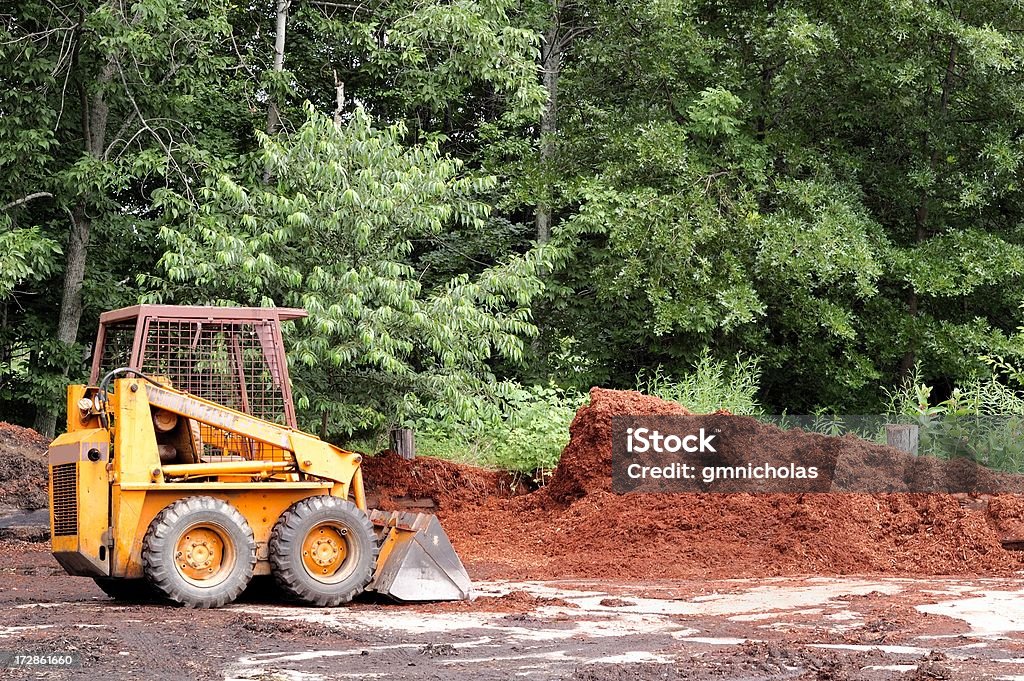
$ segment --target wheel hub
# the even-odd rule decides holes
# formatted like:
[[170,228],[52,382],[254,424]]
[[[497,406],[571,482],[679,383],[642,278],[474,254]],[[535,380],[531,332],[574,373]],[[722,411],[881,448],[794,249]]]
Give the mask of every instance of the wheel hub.
[[215,530],[207,527],[194,527],[185,533],[179,540],[176,547],[175,558],[177,567],[184,575],[192,580],[201,581],[217,578],[225,567],[224,554],[224,543]]
[[348,547],[346,537],[348,529],[327,524],[321,524],[311,529],[303,543],[303,561],[307,570],[312,576],[320,578],[329,578],[336,574],[344,563],[348,555]]

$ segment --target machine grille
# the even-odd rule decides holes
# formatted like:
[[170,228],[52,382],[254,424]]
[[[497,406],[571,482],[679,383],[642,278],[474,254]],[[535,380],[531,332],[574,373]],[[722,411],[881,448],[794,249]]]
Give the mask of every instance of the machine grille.
[[105,326],[103,345],[98,376],[93,380],[97,381],[110,370],[131,365],[133,343],[136,327],[135,321],[128,321]]
[[77,463],[72,463],[54,465],[51,469],[53,492],[53,536],[73,536],[78,533],[77,512]]

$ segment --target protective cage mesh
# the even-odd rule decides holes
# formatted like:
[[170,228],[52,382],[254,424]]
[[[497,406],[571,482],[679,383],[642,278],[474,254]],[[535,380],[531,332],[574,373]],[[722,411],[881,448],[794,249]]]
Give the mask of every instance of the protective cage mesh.
[[97,379],[102,378],[105,374],[113,369],[130,366],[136,327],[134,319],[133,321],[110,324],[105,327],[99,375]]
[[[267,321],[214,321],[150,319],[146,326],[140,367],[147,375],[168,377],[175,388],[221,405],[282,425],[286,424],[283,367],[277,365],[282,354],[276,351],[272,324]],[[203,461],[215,461],[249,459],[290,460],[290,452],[204,424],[199,424]]]

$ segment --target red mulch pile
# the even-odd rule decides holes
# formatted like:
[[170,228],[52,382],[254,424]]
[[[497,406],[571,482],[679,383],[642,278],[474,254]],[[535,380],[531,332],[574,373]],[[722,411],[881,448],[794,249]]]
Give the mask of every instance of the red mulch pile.
[[401,507],[404,502],[414,499],[430,499],[441,509],[479,504],[490,498],[505,498],[526,492],[520,480],[510,473],[485,469],[427,457],[421,457],[408,461],[388,449],[378,455],[364,458],[362,470],[367,493],[380,508],[389,510]]
[[988,502],[986,515],[990,523],[994,525],[1003,537],[1018,540],[1024,539],[1024,495],[1002,495],[990,498]]
[[591,392],[591,403],[580,408],[570,426],[570,440],[563,452],[553,477],[545,489],[551,499],[561,502],[570,502],[587,494],[611,489],[611,417],[618,414],[684,416],[692,413],[678,404],[665,401],[634,391],[613,391],[594,388]]
[[[999,539],[1024,529],[1024,501],[1013,495],[993,497],[987,507],[961,495],[929,494],[615,494],[610,491],[611,423],[612,415],[687,415],[683,408],[640,393],[593,389],[590,404],[578,412],[570,428],[571,440],[549,486],[525,496],[500,482],[502,475],[456,464],[419,459],[414,464],[391,458],[386,473],[367,460],[369,490],[375,481],[391,488],[435,498],[440,518],[472,576],[479,578],[599,578],[636,579],[707,577],[718,578],[808,574],[1007,574],[1024,568],[1024,554],[1004,550]],[[748,419],[717,414],[694,419],[735,419],[734,424],[761,446],[820,447],[843,454],[860,453],[866,462],[877,456],[891,457],[893,450],[848,437],[833,438],[797,431],[783,431]]]
[[45,463],[48,441],[34,430],[0,422],[0,505],[29,509],[46,508],[48,501],[48,490],[47,467]]
[[[614,414],[687,416],[684,408],[640,393],[593,389],[589,405],[579,410],[570,428],[571,440],[548,487],[529,494],[513,475],[429,458],[406,461],[391,452],[365,459],[363,469],[368,492],[383,509],[398,508],[412,500],[429,498],[473,578],[609,578],[631,580],[704,577],[717,578],[809,574],[1007,574],[1024,568],[1024,554],[1003,550],[1000,538],[1024,538],[1024,496],[1002,495],[985,500],[940,494],[615,494],[610,491],[611,418]],[[39,508],[46,504],[45,440],[32,431],[0,423],[0,504]],[[796,431],[784,431],[741,417],[717,414],[691,418],[741,432],[750,446],[791,448],[841,454],[859,452],[865,462],[893,456],[892,450],[847,437],[832,438]]]
[[[901,492],[1024,492],[1024,476],[996,472],[965,457],[947,460],[929,456],[917,456],[849,434],[837,437],[797,429],[785,430],[750,417],[717,412],[712,414],[676,416],[663,426],[668,432],[695,433],[702,431],[715,434],[715,453],[702,459],[692,458],[704,465],[742,467],[753,461],[783,468],[792,463],[805,467],[816,467],[820,474],[817,478],[789,482],[788,491],[827,492],[834,491],[876,493]],[[581,411],[574,422],[581,435],[578,443],[574,438],[565,451],[584,449],[590,460],[578,455],[569,460],[570,467],[561,466],[565,477],[556,476],[549,491],[558,501],[571,501],[584,493],[609,489],[611,409],[628,409],[632,415],[639,409],[644,416],[661,415],[666,404],[641,395],[609,391],[600,391],[599,403],[607,408],[597,418]],[[687,485],[688,491],[741,492],[769,492],[780,488],[777,480],[719,479],[709,488],[698,480]],[[639,487],[646,492],[679,492],[679,481],[647,480]],[[634,455],[632,460],[642,464],[661,465],[657,453]],[[562,480],[570,479],[578,494],[567,494]],[[605,442],[604,449],[589,445],[594,439]],[[589,485],[576,483],[581,476],[588,480]]]

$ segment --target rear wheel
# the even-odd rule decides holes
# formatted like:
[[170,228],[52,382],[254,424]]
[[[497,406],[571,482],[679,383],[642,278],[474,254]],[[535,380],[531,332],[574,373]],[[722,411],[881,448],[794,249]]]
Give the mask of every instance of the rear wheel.
[[185,498],[173,503],[160,512],[151,523],[143,542],[142,559],[144,575],[158,591],[172,600],[188,607],[202,608],[219,607],[235,600],[251,581],[256,561],[256,546],[252,529],[239,511],[226,502],[212,497],[199,496]]
[[321,606],[335,606],[349,601],[364,590],[373,577],[379,546],[368,516],[350,501],[321,494],[295,503],[279,518],[272,532],[269,544],[269,555],[273,573],[281,589],[290,596],[305,603]]

